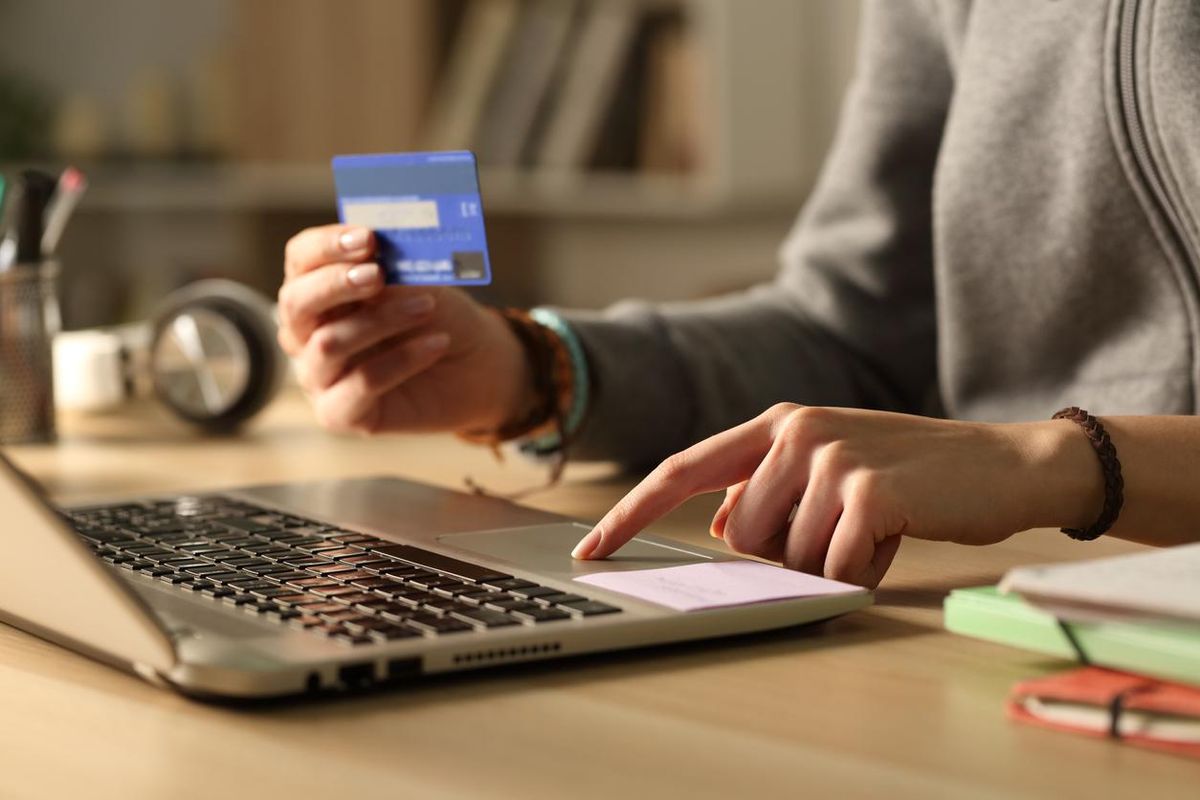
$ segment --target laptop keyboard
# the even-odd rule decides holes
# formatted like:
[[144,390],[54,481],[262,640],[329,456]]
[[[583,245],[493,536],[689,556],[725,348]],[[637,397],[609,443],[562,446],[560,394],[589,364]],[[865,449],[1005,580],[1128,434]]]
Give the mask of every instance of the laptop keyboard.
[[62,512],[93,552],[113,566],[147,575],[191,593],[271,621],[304,629],[349,646],[472,632],[519,625],[529,626],[621,612],[616,606],[524,580],[470,562],[219,496],[208,496],[70,510]]

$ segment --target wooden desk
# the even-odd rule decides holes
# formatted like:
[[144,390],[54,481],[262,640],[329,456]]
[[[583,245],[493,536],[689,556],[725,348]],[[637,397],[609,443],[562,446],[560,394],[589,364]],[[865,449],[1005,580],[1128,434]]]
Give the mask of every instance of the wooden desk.
[[[0,796],[52,798],[375,797],[800,797],[994,797],[1058,795],[1080,797],[1194,797],[1200,768],[1195,763],[1108,742],[1020,727],[1004,719],[1003,698],[1014,681],[1066,666],[1025,652],[948,635],[941,628],[941,601],[950,587],[994,582],[1010,565],[1132,550],[1118,541],[1077,544],[1056,532],[1034,531],[986,550],[906,541],[873,607],[820,627],[438,679],[407,689],[356,698],[245,711],[196,704],[5,626],[0,626]],[[209,489],[240,484],[388,473],[456,487],[465,471],[498,487],[513,487],[538,477],[527,465],[496,466],[488,454],[445,437],[406,437],[370,440],[334,437],[316,429],[301,399],[288,395],[240,438],[214,441],[196,438],[148,406],[108,418],[64,419],[62,441],[56,446],[11,448],[16,459],[63,501],[131,492]],[[573,467],[567,485],[530,500],[539,507],[596,520],[629,485],[601,466]],[[658,530],[684,540],[703,542],[716,498],[701,498],[672,515]]]

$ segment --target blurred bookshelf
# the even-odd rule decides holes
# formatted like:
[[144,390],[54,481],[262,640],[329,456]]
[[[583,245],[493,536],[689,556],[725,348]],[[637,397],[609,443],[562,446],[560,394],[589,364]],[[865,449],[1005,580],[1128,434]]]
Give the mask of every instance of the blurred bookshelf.
[[[167,11],[155,0],[39,0],[38,4],[0,0],[0,39],[9,60],[47,87],[56,112],[43,138],[47,152],[15,155],[81,165],[92,179],[76,238],[103,237],[112,225],[126,241],[157,223],[173,235],[151,234],[114,257],[130,275],[154,268],[163,284],[221,270],[266,288],[278,279],[279,252],[289,230],[334,218],[331,154],[444,148],[476,150],[490,232],[500,237],[499,267],[521,275],[496,291],[503,301],[601,304],[612,296],[570,290],[571,280],[547,270],[573,271],[571,240],[585,248],[654,223],[663,241],[712,239],[728,226],[729,251],[740,254],[756,229],[754,260],[768,260],[749,280],[770,274],[773,246],[812,185],[835,123],[840,94],[851,70],[857,2],[838,0],[216,0]],[[625,253],[629,281],[611,283],[638,294],[667,294],[671,282],[645,283],[648,272],[665,268],[657,246],[653,258]],[[112,28],[103,48],[81,35],[74,50],[61,40],[63,22]],[[713,266],[704,281],[686,281],[687,292],[707,293],[738,282]],[[95,260],[102,242],[74,245]],[[705,248],[692,259],[724,253],[719,246]]]

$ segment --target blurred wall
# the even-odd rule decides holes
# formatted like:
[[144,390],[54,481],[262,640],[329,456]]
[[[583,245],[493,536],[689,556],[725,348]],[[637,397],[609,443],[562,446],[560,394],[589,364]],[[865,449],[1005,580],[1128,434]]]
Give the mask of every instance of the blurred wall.
[[[238,278],[271,294],[279,283],[283,242],[301,226],[331,221],[334,215],[326,163],[313,164],[297,184],[305,187],[289,207],[290,178],[269,188],[270,205],[255,206],[254,194],[225,202],[220,196],[258,181],[207,161],[131,160],[121,152],[153,150],[155,117],[168,86],[169,103],[188,103],[188,92],[202,90],[218,66],[229,65],[235,38],[231,28],[248,6],[289,8],[289,0],[0,0],[0,69],[27,74],[60,98],[90,98],[92,116],[100,117],[117,156],[96,165],[94,186],[64,244],[65,268],[72,290],[64,305],[70,327],[94,325],[141,314],[180,281],[216,275]],[[485,296],[498,302],[602,306],[627,295],[671,299],[710,295],[770,278],[775,269],[777,249],[807,194],[809,179],[746,201],[734,197],[708,213],[676,214],[653,210],[600,213],[547,201],[524,203],[519,189],[489,207],[489,238],[502,273]],[[804,103],[779,104],[787,115],[800,115],[802,159],[815,169],[830,141],[843,88],[852,71],[858,0],[790,0],[803,24],[795,33],[796,66],[784,77]],[[762,7],[768,0],[727,0],[722,15],[738,15],[738,8]],[[742,126],[772,126],[773,119],[738,120]],[[139,200],[145,186],[168,202]],[[778,8],[790,8],[788,0],[769,0]]]

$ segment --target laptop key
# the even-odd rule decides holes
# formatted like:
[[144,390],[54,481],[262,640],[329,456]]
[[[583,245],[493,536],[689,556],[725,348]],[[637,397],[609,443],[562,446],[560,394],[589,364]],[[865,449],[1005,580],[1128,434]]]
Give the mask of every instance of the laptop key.
[[433,588],[434,593],[444,597],[455,598],[470,593],[476,592],[481,588],[476,584],[453,583],[451,584],[441,584]]
[[285,581],[288,585],[309,590],[318,587],[322,587],[331,588],[339,585],[339,584],[326,578],[305,573],[306,577],[294,579],[288,579]]
[[344,582],[351,582],[355,580],[376,577],[368,573],[355,569],[347,573],[335,573],[337,580]]
[[384,621],[371,618],[359,618],[357,619],[349,619],[342,621],[342,625],[346,630],[359,635],[367,635],[371,630],[390,627],[390,623]]
[[439,574],[412,565],[394,566],[395,562],[389,562],[392,566],[378,569],[377,572],[383,575],[406,580],[413,578],[430,578],[437,577]]
[[481,590],[477,587],[476,591],[458,595],[457,599],[461,602],[474,606],[481,606],[490,601],[507,597],[497,592],[490,592],[485,590]]
[[483,585],[502,591],[510,591],[510,590],[536,586],[534,583],[526,580],[509,577],[503,579],[482,581]]
[[406,628],[401,625],[392,624],[387,627],[374,629],[368,632],[367,636],[373,640],[379,642],[384,642],[393,641],[410,638],[416,638],[422,635],[416,631]]
[[298,571],[287,571],[289,572],[272,573],[269,579],[285,583],[289,583],[294,580],[302,580],[314,577],[309,573]]
[[351,559],[345,560],[345,563],[353,563],[356,569],[377,573],[393,568],[396,562],[380,559],[374,559],[374,555],[371,554],[374,560],[366,561],[358,561]]
[[364,534],[345,531],[337,531],[334,536],[329,537],[332,541],[345,544],[350,544],[360,542],[367,542],[376,541],[376,537],[374,537]]
[[436,598],[426,602],[420,607],[424,610],[439,616],[443,616],[451,611],[460,609],[459,604],[452,600],[444,598]]
[[570,619],[572,615],[559,609],[539,607],[534,608],[515,610],[511,612],[514,617],[522,621],[527,621],[537,623],[559,620]]
[[433,595],[426,592],[418,591],[410,591],[406,592],[393,593],[391,596],[395,602],[411,608],[417,608],[429,601],[440,599]]
[[326,587],[307,587],[307,591],[317,595],[329,598],[334,598],[343,595],[357,595],[362,594],[361,590],[354,587],[337,584]]
[[272,577],[282,574],[289,574],[294,571],[289,567],[285,565],[275,564],[267,566],[245,568],[248,571],[263,577]]
[[373,554],[364,552],[360,550],[355,552],[355,554],[343,557],[338,559],[344,563],[355,565],[366,563],[378,562],[394,566],[394,562],[390,562],[379,558]]
[[303,567],[309,572],[321,575],[326,575],[336,573],[350,573],[356,571],[346,565],[334,562],[320,561],[318,563]]
[[374,614],[386,609],[392,608],[392,601],[375,596],[368,595],[369,599],[357,601],[353,603],[353,607],[365,613]]
[[254,588],[247,591],[257,597],[267,599],[294,594],[295,590],[290,588],[272,585],[268,588]]
[[483,609],[472,609],[468,610],[456,610],[451,612],[450,616],[477,627],[492,628],[516,625],[518,622],[502,612]]
[[372,590],[387,587],[396,586],[396,583],[386,578],[375,576],[370,576],[363,578],[351,578],[347,581],[352,585],[365,590]]
[[272,526],[263,524],[247,518],[233,517],[222,517],[209,520],[213,523],[227,526],[242,531],[252,533],[273,530]]
[[340,560],[357,556],[365,555],[363,550],[356,547],[347,546],[334,549],[325,550],[321,551],[321,557],[328,558],[332,558]]
[[347,606],[331,601],[318,605],[305,606],[305,611],[310,614],[319,615],[323,615],[327,613],[341,613],[347,610]]
[[587,602],[588,598],[577,594],[563,593],[543,595],[534,598],[537,603],[548,606],[556,606],[571,603]]
[[511,594],[531,600],[537,598],[550,595],[561,594],[561,591],[550,587],[533,585],[535,586],[526,587],[510,590]]
[[370,548],[372,552],[393,558],[457,577],[468,581],[481,582],[506,579],[512,577],[498,571],[420,548],[408,545],[388,545]]
[[354,605],[361,602],[368,602],[380,599],[376,596],[369,593],[359,592],[352,594],[344,594],[338,595],[333,598],[338,602],[350,605]]
[[431,590],[443,586],[452,586],[461,585],[461,581],[457,578],[439,575],[434,577],[408,578],[406,583],[417,588],[422,589]]
[[276,595],[271,598],[272,602],[290,606],[316,602],[319,598],[314,599],[312,596],[301,593],[292,593],[288,594]]
[[331,638],[337,642],[353,646],[365,645],[373,643],[373,639],[367,636],[353,634],[347,631],[333,634]]
[[461,621],[448,618],[441,618],[428,614],[415,614],[402,624],[426,634],[433,635],[462,632],[474,630],[474,626]]
[[99,529],[86,529],[77,532],[84,537],[98,543],[109,543],[132,542],[134,538],[127,534]]
[[581,602],[564,603],[558,607],[575,616],[581,616],[585,617],[611,613],[621,612],[621,608],[598,601],[590,600],[585,600]]
[[507,611],[525,610],[537,608],[541,608],[536,603],[527,600],[512,598],[506,598],[486,602],[486,607],[494,610]]
[[386,620],[393,623],[402,623],[418,613],[411,609],[400,607],[392,606],[381,610],[376,614],[382,619]]

